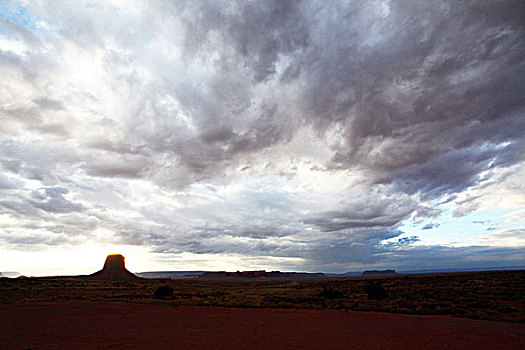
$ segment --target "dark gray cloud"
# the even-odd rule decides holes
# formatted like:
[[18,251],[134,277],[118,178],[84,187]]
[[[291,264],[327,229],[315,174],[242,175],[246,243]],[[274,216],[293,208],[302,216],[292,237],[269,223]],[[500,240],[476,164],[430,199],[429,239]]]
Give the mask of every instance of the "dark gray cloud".
[[37,251],[43,247],[56,246],[65,244],[70,243],[69,237],[65,235],[59,236],[54,237],[48,234],[46,235],[34,236],[36,235],[22,235],[7,231],[5,234],[0,235],[0,240],[4,241],[7,244],[15,246],[15,247],[20,246],[26,249]]
[[110,177],[135,178],[140,178],[145,177],[148,170],[149,163],[148,160],[143,157],[124,156],[126,155],[118,157],[108,157],[105,159],[101,159],[93,160],[87,168],[86,173],[93,176]]
[[[384,23],[383,40],[376,46],[348,48],[349,52],[336,67],[329,64],[335,55],[328,57],[317,81],[324,85],[317,88],[334,97],[330,99],[323,97],[316,109],[325,110],[324,105],[337,106],[335,87],[330,93],[330,81],[348,80],[342,86],[351,91],[354,96],[344,113],[320,113],[323,123],[339,114],[346,140],[333,159],[335,167],[366,167],[379,182],[394,182],[406,191],[420,192],[431,196],[460,191],[479,180],[479,174],[500,160],[505,165],[519,160],[522,138],[516,131],[524,129],[523,120],[515,117],[523,113],[523,67],[520,58],[524,53],[523,26],[516,21],[514,4],[499,4],[497,20],[487,8],[485,12],[479,10],[480,4],[467,3],[441,7],[436,3],[405,4],[392,2],[391,14],[392,22]],[[505,148],[497,148],[502,142],[512,142]],[[342,52],[344,48],[336,47],[336,52]],[[392,26],[390,31],[386,31],[388,23]]]
[[390,227],[396,225],[403,219],[407,218],[412,211],[411,208],[402,208],[400,212],[399,210],[389,215],[383,211],[387,208],[370,208],[365,207],[357,210],[354,208],[341,211],[336,211],[320,213],[317,217],[310,217],[303,222],[307,225],[313,225],[319,227],[324,232],[338,231],[351,228],[382,227]]
[[496,239],[501,240],[508,239],[513,240],[520,243],[525,242],[525,229],[520,228],[518,229],[512,229],[498,230],[494,227],[488,227],[487,230],[491,232],[484,238],[489,240]]
[[325,211],[319,211],[315,213],[308,213],[302,222],[306,225],[315,227],[324,232],[330,232],[360,228],[364,229],[376,227],[387,228],[391,228],[397,225],[403,220],[408,218],[411,214],[416,213],[423,215],[425,208],[419,213],[420,208],[417,202],[409,197],[398,196],[388,193],[388,196],[382,196],[378,193],[365,193],[358,194],[358,198],[353,198],[345,205],[341,203],[337,210]]
[[22,184],[20,182],[2,174],[0,174],[0,190],[13,189],[20,188]]
[[72,202],[63,197],[70,191],[66,188],[60,187],[55,187],[53,188],[46,188],[41,191],[33,191],[32,196],[33,200],[30,201],[33,206],[48,212],[57,213],[63,213],[77,211],[81,211],[85,209],[81,204]]
[[244,227],[233,226],[219,227],[211,227],[207,226],[201,227],[194,227],[195,235],[203,239],[220,236],[240,237],[244,237],[252,239],[262,239],[270,237],[284,237],[293,235],[298,233],[298,229],[295,228],[277,225],[263,225],[256,223],[250,223]]
[[62,101],[56,100],[46,97],[42,97],[42,98],[35,99],[33,102],[39,106],[44,109],[57,110],[64,110],[65,108],[64,104]]
[[456,202],[456,207],[452,213],[454,217],[460,217],[465,216],[475,211],[480,205],[481,204],[475,200],[479,198],[473,197],[467,197],[466,199],[462,200]]
[[32,206],[20,201],[4,200],[0,202],[3,212],[8,211],[11,215],[16,216],[38,216],[37,210]]
[[[311,124],[325,138],[333,128],[338,128],[341,139],[333,145],[334,155],[328,165],[335,169],[363,169],[373,182],[393,184],[406,193],[418,193],[433,198],[462,191],[480,181],[480,173],[496,166],[508,166],[521,160],[524,123],[523,82],[524,29],[516,14],[522,2],[483,3],[387,3],[383,4],[291,2],[237,3],[231,6],[209,5],[192,2],[178,5],[184,28],[184,46],[187,59],[199,61],[214,51],[218,58],[212,63],[214,74],[206,80],[209,89],[204,90],[173,87],[172,93],[178,97],[182,108],[194,121],[198,138],[167,141],[164,136],[153,142],[156,148],[171,151],[196,181],[223,175],[226,168],[248,153],[256,153],[277,143],[288,142],[300,125]],[[281,88],[294,99],[286,100],[266,92],[264,87],[284,79],[287,85]],[[240,119],[249,119],[244,130],[235,130]]]
[[432,223],[428,223],[430,224],[427,224],[420,229],[424,230],[429,230],[440,226],[440,224]]
[[406,237],[400,238],[396,241],[383,244],[383,247],[401,247],[410,246],[415,243],[420,241],[420,239],[416,236],[409,236],[411,237]]

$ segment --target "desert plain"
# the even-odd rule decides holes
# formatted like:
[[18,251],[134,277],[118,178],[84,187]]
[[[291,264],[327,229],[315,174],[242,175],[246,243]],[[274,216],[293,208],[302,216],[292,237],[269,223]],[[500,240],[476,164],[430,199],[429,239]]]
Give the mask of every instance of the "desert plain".
[[[275,349],[406,349],[525,349],[525,271],[504,271],[362,277],[298,279],[240,279],[236,278],[210,279],[197,278],[120,281],[102,281],[81,277],[61,277],[0,279],[0,349],[86,349],[101,348],[124,349],[158,348],[169,349]],[[153,295],[158,288],[167,286],[173,288],[173,294],[162,297]]]

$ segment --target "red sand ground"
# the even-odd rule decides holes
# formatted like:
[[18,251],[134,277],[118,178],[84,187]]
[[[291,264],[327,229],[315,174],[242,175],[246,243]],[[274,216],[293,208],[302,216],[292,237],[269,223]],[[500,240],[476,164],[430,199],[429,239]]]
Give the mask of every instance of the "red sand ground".
[[116,302],[93,302],[71,301],[65,302],[20,303],[0,305],[0,349],[94,349],[101,348],[126,349],[385,349],[525,349],[525,324],[517,324],[455,318],[444,316],[415,316],[333,310],[257,309],[228,309],[212,307],[179,307],[155,304],[151,305]]

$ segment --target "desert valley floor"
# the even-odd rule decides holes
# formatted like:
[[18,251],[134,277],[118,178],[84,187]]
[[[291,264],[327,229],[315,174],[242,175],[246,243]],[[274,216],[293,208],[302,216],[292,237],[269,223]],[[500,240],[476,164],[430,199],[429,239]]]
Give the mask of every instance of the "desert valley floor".
[[56,302],[18,303],[0,305],[0,318],[3,324],[0,328],[0,349],[93,349],[100,348],[125,349],[355,349],[525,349],[525,324],[475,320],[445,316],[421,316],[339,310],[269,309],[252,309],[174,306],[167,304],[140,304],[121,302],[60,301]]
[[[403,275],[384,278],[254,279],[223,279],[209,280],[198,278],[163,280],[99,281],[88,277],[0,278],[0,349],[230,349],[525,349],[525,270],[445,274]],[[163,297],[154,296],[157,289],[169,287],[174,293]],[[371,286],[382,292],[374,294]]]

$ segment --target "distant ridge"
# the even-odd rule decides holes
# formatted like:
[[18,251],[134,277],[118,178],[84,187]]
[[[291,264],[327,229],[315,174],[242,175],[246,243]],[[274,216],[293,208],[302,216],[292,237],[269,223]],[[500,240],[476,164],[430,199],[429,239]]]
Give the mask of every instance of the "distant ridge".
[[[136,273],[134,274],[142,278],[154,279],[171,278],[175,279],[184,278],[200,278],[201,275],[205,275],[209,279],[214,273],[216,278],[235,277],[235,272],[218,271],[202,271],[151,271]],[[525,266],[512,266],[508,267],[498,267],[476,268],[436,269],[409,270],[399,271],[393,270],[396,275],[401,274],[421,274],[430,273],[465,272],[488,271],[517,270],[525,270]],[[308,277],[350,277],[371,276],[367,273],[365,276],[363,272],[370,271],[388,271],[388,270],[349,271],[344,273],[325,273],[319,274],[315,273],[293,272],[279,272],[284,275],[280,276],[286,278],[287,274],[291,277],[296,277],[301,278],[302,274]],[[267,272],[263,270],[266,274],[272,273],[274,272]]]
[[525,266],[508,266],[506,267],[491,267],[469,268],[444,268],[430,269],[412,270],[400,271],[400,273],[405,274],[412,274],[435,273],[459,272],[473,272],[494,271],[517,270],[525,270]]
[[264,270],[260,270],[256,271],[246,271],[228,272],[224,271],[214,272],[206,272],[200,275],[199,278],[206,278],[210,279],[219,278],[321,278],[326,276],[322,273],[317,273],[295,272],[288,272],[272,271],[268,272]]
[[[477,272],[499,271],[514,270],[525,270],[525,266],[508,266],[504,267],[491,267],[469,268],[442,268],[428,269],[410,270],[406,270],[396,271],[396,274],[419,274],[444,273]],[[356,277],[364,275],[362,271],[349,271],[342,273],[326,273],[327,276],[334,277]]]
[[144,272],[136,273],[135,275],[140,277],[143,278],[153,279],[162,278],[173,278],[194,277],[210,271],[151,271],[149,272]]
[[292,272],[288,272],[272,271],[268,272],[264,270],[259,270],[255,271],[241,271],[234,272],[220,271],[154,271],[135,273],[138,277],[151,279],[164,278],[180,279],[184,278],[202,278],[206,279],[223,278],[317,278],[326,277],[326,275],[322,273]]

